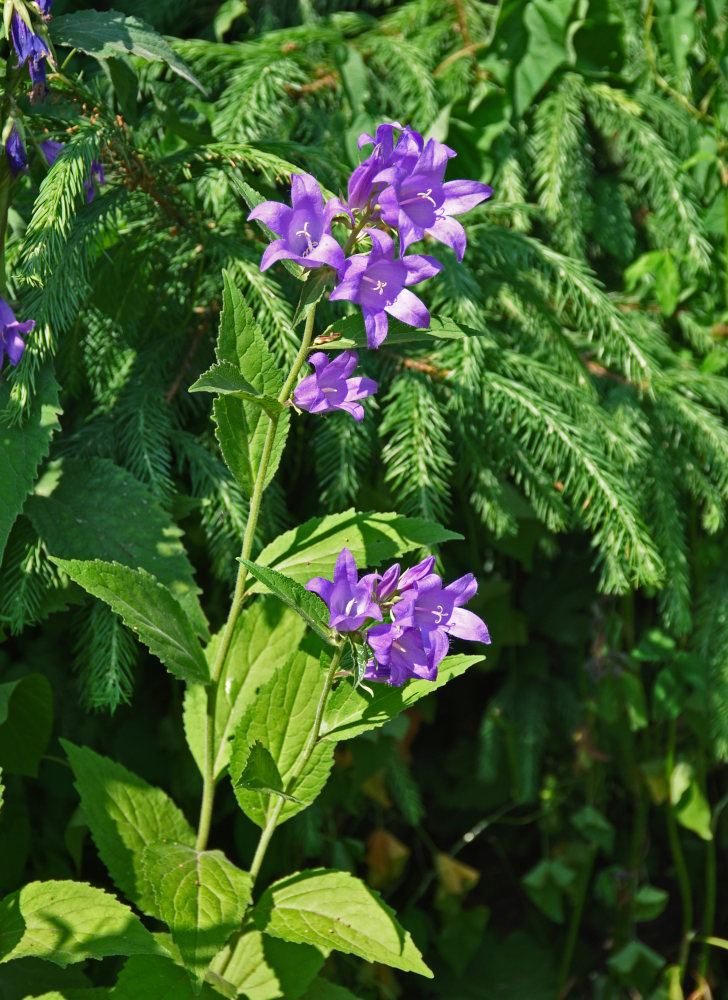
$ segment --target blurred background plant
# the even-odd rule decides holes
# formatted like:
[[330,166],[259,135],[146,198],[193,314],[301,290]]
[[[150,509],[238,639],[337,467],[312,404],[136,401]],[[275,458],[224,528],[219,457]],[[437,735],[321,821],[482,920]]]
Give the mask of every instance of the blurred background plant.
[[[481,581],[475,608],[490,624],[494,641],[486,663],[387,727],[347,744],[323,798],[284,829],[265,863],[271,872],[320,863],[358,871],[395,904],[437,975],[425,984],[374,966],[365,972],[338,956],[331,973],[361,998],[434,996],[508,1000],[720,997],[728,982],[728,907],[716,888],[727,872],[728,642],[725,512],[728,499],[728,156],[728,24],[724,0],[408,0],[404,2],[119,0],[114,7],[165,32],[181,63],[144,62],[117,50],[69,54],[73,74],[49,73],[50,96],[40,105],[19,97],[31,168],[13,187],[7,255],[10,293],[38,323],[22,363],[0,389],[12,421],[23,421],[39,399],[51,414],[56,402],[48,365],[53,356],[63,415],[42,476],[20,517],[0,526],[7,543],[0,571],[0,720],[0,761],[6,786],[0,822],[0,887],[90,871],[103,884],[69,778],[53,757],[58,735],[89,743],[190,801],[198,779],[177,724],[180,694],[173,681],[147,669],[147,655],[113,614],[68,584],[47,555],[72,556],[82,534],[104,545],[108,475],[118,477],[117,511],[136,540],[161,508],[178,522],[201,583],[224,615],[248,505],[216,453],[207,397],[186,390],[212,358],[224,265],[231,269],[277,354],[290,356],[291,286],[282,267],[262,280],[258,267],[264,240],[247,217],[250,186],[278,199],[292,170],[311,170],[335,194],[358,159],[356,139],[381,121],[401,120],[455,148],[459,175],[492,184],[495,197],[469,215],[465,263],[437,247],[445,270],[429,284],[429,305],[478,333],[473,339],[399,350],[395,341],[361,359],[380,386],[381,411],[369,405],[362,431],[344,415],[298,420],[284,456],[284,472],[266,494],[259,543],[306,517],[356,506],[433,517],[466,537],[436,553],[451,577],[472,569]],[[253,834],[231,800],[218,815],[218,835],[247,851]],[[64,14],[87,20],[108,5],[55,0],[50,38],[62,47]],[[89,204],[81,194],[94,160],[103,162],[106,181]],[[49,170],[36,149],[47,138],[65,143]],[[339,302],[319,309],[337,332],[343,317]],[[7,976],[2,973],[5,998],[26,996]]]

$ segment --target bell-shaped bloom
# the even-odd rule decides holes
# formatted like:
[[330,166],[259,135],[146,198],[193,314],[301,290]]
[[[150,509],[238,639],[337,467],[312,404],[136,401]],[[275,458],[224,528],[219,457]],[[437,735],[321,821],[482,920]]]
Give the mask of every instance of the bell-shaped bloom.
[[22,338],[32,331],[35,325],[35,320],[30,320],[23,322],[18,322],[10,306],[4,299],[0,299],[0,370],[6,353],[12,365],[18,365],[26,345]]
[[[375,184],[375,177],[388,167],[396,166],[406,173],[410,171],[421,153],[424,143],[421,134],[396,122],[378,126],[374,137],[366,133],[361,134],[357,143],[360,150],[364,145],[375,144],[372,153],[353,172],[349,180],[347,202],[350,209],[363,209],[375,193],[386,185],[386,180]],[[395,129],[400,130],[400,134],[395,144],[394,135]]]
[[331,361],[322,351],[312,354],[307,361],[314,367],[314,372],[299,383],[294,392],[293,401],[298,408],[314,413],[319,413],[337,409],[344,410],[352,415],[357,422],[362,422],[364,415],[364,409],[358,401],[377,392],[377,382],[367,377],[349,378],[358,363],[358,353],[353,351],[343,351]]
[[315,593],[324,600],[330,612],[329,627],[341,632],[357,631],[368,619],[382,620],[382,612],[372,598],[372,579],[366,577],[358,582],[356,565],[353,556],[348,548],[343,548],[339,555],[334,569],[333,582],[321,577],[312,578],[304,588]]
[[430,138],[410,171],[394,164],[377,174],[374,181],[387,183],[377,198],[383,221],[399,229],[401,253],[426,234],[449,246],[455,251],[458,261],[462,260],[466,247],[466,236],[462,225],[451,217],[470,210],[491,196],[492,190],[489,186],[475,181],[459,180],[443,182],[448,159],[455,155],[454,151],[442,143]]
[[63,143],[50,139],[40,142],[40,148],[47,161],[48,165],[52,166],[55,161],[58,157],[63,148]]
[[405,627],[416,627],[425,631],[442,630],[454,636],[468,640],[490,643],[490,636],[486,625],[478,616],[462,607],[477,593],[477,583],[473,574],[467,574],[443,588],[441,577],[431,573],[418,581],[413,588],[404,593],[402,600],[393,607],[393,615],[397,623]]
[[374,654],[374,661],[368,661],[364,679],[384,681],[394,686],[400,686],[411,678],[435,680],[439,664],[448,652],[448,640],[443,632],[426,633],[417,628],[405,628],[398,623],[374,625],[367,631],[366,640]]
[[324,204],[322,192],[315,178],[309,174],[294,174],[291,178],[291,206],[275,201],[267,201],[257,205],[249,215],[248,220],[260,220],[280,238],[272,242],[263,254],[260,267],[262,272],[278,260],[289,259],[306,268],[312,268],[327,265],[339,270],[345,260],[343,250],[331,234],[331,224],[334,217],[341,214],[350,214],[338,198],[331,198]]
[[18,58],[19,66],[22,66],[27,60],[32,84],[32,99],[43,99],[48,91],[46,83],[46,58],[50,53],[44,40],[30,28],[18,13],[14,12],[11,19],[11,38]]
[[20,173],[26,170],[28,166],[27,154],[19,133],[16,126],[14,124],[5,145],[5,148],[11,173],[13,177],[17,177]]
[[419,298],[406,287],[432,276],[442,269],[442,265],[433,258],[423,255],[410,255],[394,260],[394,242],[388,234],[374,229],[365,230],[372,240],[372,251],[367,254],[356,254],[346,260],[339,273],[341,281],[330,294],[330,300],[345,299],[358,303],[362,307],[369,348],[376,348],[385,340],[388,330],[388,314],[413,327],[428,328],[431,315]]

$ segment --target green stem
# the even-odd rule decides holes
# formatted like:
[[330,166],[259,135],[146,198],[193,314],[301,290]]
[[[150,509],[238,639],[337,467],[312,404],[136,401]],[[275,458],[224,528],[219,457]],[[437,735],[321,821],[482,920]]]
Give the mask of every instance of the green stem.
[[[211,823],[215,791],[214,761],[215,755],[215,719],[218,683],[231,646],[234,632],[243,607],[248,570],[241,561],[238,567],[235,589],[229,613],[211,672],[210,682],[207,691],[207,704],[205,720],[203,789],[196,845],[198,851],[204,850],[208,841]],[[242,545],[241,559],[250,559],[270,459],[278,425],[279,415],[270,417],[250,504],[250,508]],[[308,315],[301,346],[290,373],[278,397],[280,403],[287,402],[291,390],[308,353],[313,335],[316,307],[314,306]]]
[[[693,907],[689,875],[680,841],[674,805],[670,797],[667,804],[667,830],[669,843],[682,903],[682,938],[678,958],[681,982],[685,974],[691,938],[693,930]],[[670,722],[668,748],[666,762],[666,774],[669,785],[675,762],[676,720]]]
[[558,984],[555,997],[559,1000],[563,997],[573,957],[589,884],[597,852],[597,845],[592,845],[589,850],[589,854],[580,874],[579,882],[577,888],[577,894],[572,911],[558,979]]

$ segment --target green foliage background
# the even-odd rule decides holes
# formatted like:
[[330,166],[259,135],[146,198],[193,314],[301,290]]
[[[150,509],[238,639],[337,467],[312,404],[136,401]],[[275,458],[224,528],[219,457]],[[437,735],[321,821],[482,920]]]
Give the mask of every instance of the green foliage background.
[[[404,334],[361,358],[381,389],[361,429],[343,414],[295,421],[277,478],[266,493],[257,547],[308,517],[358,507],[431,518],[466,536],[436,551],[449,578],[472,570],[481,585],[473,607],[492,627],[488,661],[376,734],[364,734],[341,751],[325,795],[281,831],[266,864],[270,876],[319,863],[364,874],[398,909],[436,974],[430,982],[332,959],[331,976],[362,998],[432,996],[524,1000],[569,996],[676,1000],[709,981],[716,997],[728,987],[728,965],[707,938],[728,938],[728,908],[717,887],[727,874],[728,644],[725,514],[728,497],[728,158],[728,24],[723,0],[562,0],[210,3],[122,0],[113,5],[166,33],[183,70],[109,51],[101,65],[76,51],[73,80],[55,78],[46,104],[20,104],[36,141],[62,138],[66,150],[49,171],[31,146],[31,171],[12,190],[9,296],[38,322],[21,367],[2,376],[3,442],[16,426],[58,427],[30,499],[10,475],[1,487],[0,659],[7,705],[31,694],[41,708],[22,755],[0,715],[0,760],[6,785],[0,823],[0,889],[6,893],[33,879],[82,877],[104,882],[55,739],[86,743],[165,787],[189,810],[199,788],[180,726],[180,692],[109,608],[86,597],[51,559],[111,558],[158,572],[162,562],[184,594],[211,593],[214,628],[226,614],[248,502],[218,456],[207,394],[186,391],[212,361],[225,266],[247,298],[277,358],[292,358],[293,280],[281,267],[261,277],[262,235],[247,219],[250,188],[281,199],[291,171],[309,170],[336,193],[357,161],[356,138],[382,121],[399,120],[448,143],[459,153],[450,174],[490,182],[495,196],[467,217],[468,249],[463,265],[439,246],[444,271],[428,285],[430,307],[476,332],[466,342]],[[255,842],[231,795],[216,813],[216,832],[234,855]],[[91,161],[100,156],[108,181],[90,205],[80,196]],[[343,312],[324,303],[321,317],[337,331]],[[56,0],[53,13],[82,12],[91,5]],[[159,525],[174,521],[164,552],[155,549]],[[82,985],[107,982],[109,958]]]

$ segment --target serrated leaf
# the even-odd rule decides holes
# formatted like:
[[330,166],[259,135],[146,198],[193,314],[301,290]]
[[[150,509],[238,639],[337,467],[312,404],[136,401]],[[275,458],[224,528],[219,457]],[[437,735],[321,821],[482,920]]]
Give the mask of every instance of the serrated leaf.
[[[390,316],[386,343],[388,348],[404,346],[433,349],[437,345],[432,341],[436,339],[449,341],[458,340],[473,336],[481,337],[486,336],[483,332],[464,326],[447,317],[431,317],[430,327],[426,330],[414,328]],[[319,336],[314,339],[313,347],[328,350],[339,350],[364,349],[368,348],[363,316],[359,314],[354,314],[333,323]]]
[[251,896],[252,880],[250,874],[239,869],[219,851],[198,851],[192,847],[166,840],[147,845],[141,857],[147,881],[152,885],[161,917],[168,925],[185,965],[198,979],[202,978],[213,957],[224,945],[227,939],[240,925]]
[[192,72],[188,65],[177,55],[171,45],[149,25],[139,18],[126,16],[122,13],[114,10],[98,11],[92,9],[54,17],[50,25],[50,33],[54,44],[73,48],[99,59],[107,58],[122,54],[133,55],[151,62],[164,62],[175,73],[195,86],[205,94],[205,89]]
[[310,982],[318,973],[324,963],[324,954],[316,948],[306,944],[296,944],[263,934],[250,926],[236,943],[232,957],[228,960],[227,950],[212,962],[210,976],[218,968],[225,964],[223,984],[232,984],[234,989],[250,1000],[274,1000],[283,996],[288,1000],[298,1000]]
[[[232,736],[245,710],[253,699],[258,688],[272,676],[276,668],[286,663],[297,649],[305,633],[305,625],[301,617],[273,597],[257,599],[244,610],[236,626],[231,644],[216,689],[216,704],[213,743],[215,750],[213,777],[217,780],[229,762]],[[185,693],[184,722],[188,744],[201,772],[204,768],[204,739],[207,693],[202,685],[188,685]],[[215,635],[204,652],[211,670],[215,661],[222,634]]]
[[46,959],[62,966],[92,958],[101,958],[112,955],[153,954],[159,950],[152,936],[128,907],[114,897],[95,887],[75,881],[31,882],[0,902],[0,962],[30,956]]
[[86,460],[64,459],[54,463],[38,483],[24,510],[52,555],[67,559],[113,562],[152,573],[180,601],[199,635],[209,639],[207,623],[196,596],[201,591],[194,581],[194,572],[180,541],[182,533],[151,491],[124,469],[105,459],[94,458]]
[[10,398],[10,384],[6,381],[0,382],[0,453],[3,457],[2,474],[0,478],[0,560],[3,554],[11,528],[32,488],[38,466],[47,454],[52,436],[60,427],[58,415],[62,412],[58,402],[59,387],[55,380],[51,365],[46,365],[39,371],[36,381],[36,395],[27,420],[19,425],[9,425],[2,415],[8,413]]
[[145,846],[166,838],[194,847],[195,835],[179,809],[163,791],[150,785],[121,765],[86,748],[61,740],[75,776],[75,786],[80,796],[91,833],[101,858],[117,887],[146,913],[158,917],[159,913],[153,891],[144,878],[142,855]]
[[346,740],[384,724],[421,699],[461,674],[472,665],[483,660],[483,656],[458,654],[446,657],[438,668],[438,675],[435,681],[411,680],[401,688],[378,683],[371,683],[372,695],[363,686],[355,687],[346,680],[341,680],[328,699],[321,730],[321,737],[333,741]]
[[321,668],[318,656],[313,656],[302,649],[262,687],[244,715],[235,733],[229,769],[236,796],[244,812],[262,828],[274,803],[269,794],[236,787],[249,756],[250,747],[258,740],[267,748],[278,770],[283,788],[299,801],[284,801],[279,822],[284,822],[314,800],[325,784],[333,763],[333,748],[330,743],[322,742],[315,747],[305,770],[294,786],[289,788],[291,777],[308,741],[313,726],[317,705],[325,680],[325,673]]
[[227,361],[217,363],[199,377],[189,388],[190,392],[202,391],[223,394],[232,394],[255,403],[263,408],[270,415],[282,412],[283,406],[275,397],[261,395],[255,388],[241,373],[237,366]]
[[326,624],[326,609],[323,601],[316,595],[306,590],[300,584],[276,571],[240,557],[240,561],[266,588],[287,605],[294,609],[309,626],[327,643],[332,643],[331,634]]
[[5,772],[36,777],[40,760],[52,735],[53,721],[53,704],[51,684],[43,674],[30,674],[20,679],[0,685],[0,764]]
[[349,873],[319,869],[298,873],[276,882],[265,892],[251,912],[251,917],[257,929],[289,941],[307,943],[356,955],[370,962],[379,962],[406,971],[415,972],[428,977],[433,977],[408,933],[398,923],[392,910],[384,904],[379,895]]
[[286,794],[279,771],[269,751],[260,741],[256,741],[251,747],[246,763],[240,776],[235,783],[235,787],[277,796],[301,805],[305,804],[291,795]]
[[127,960],[112,991],[110,1000],[219,1000],[219,995],[208,984],[203,984],[200,991],[199,984],[193,984],[186,969],[168,958],[161,956],[133,956]]
[[195,631],[183,608],[170,591],[144,570],[135,570],[117,563],[94,561],[67,560],[53,557],[54,561],[77,583],[88,592],[106,602],[173,675],[185,681],[205,683],[210,679],[207,664]]

